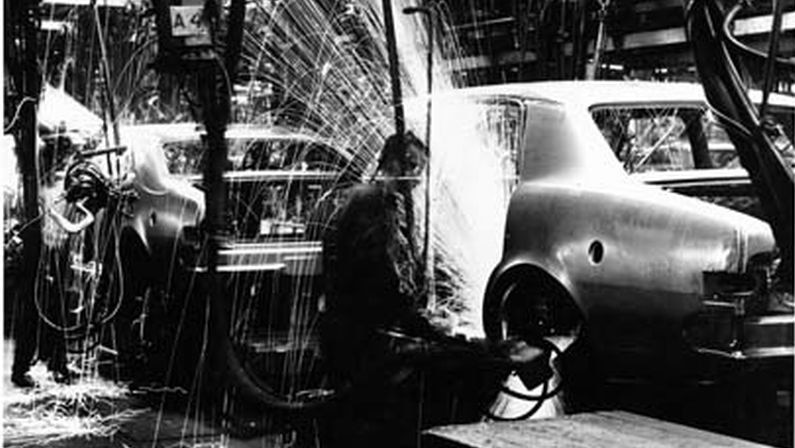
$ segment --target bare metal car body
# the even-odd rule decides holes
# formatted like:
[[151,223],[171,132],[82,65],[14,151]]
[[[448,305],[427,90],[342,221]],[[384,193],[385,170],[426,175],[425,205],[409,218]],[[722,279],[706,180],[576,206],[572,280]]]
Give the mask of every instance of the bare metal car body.
[[[297,187],[308,184],[316,190],[337,180],[339,176],[334,164],[342,165],[348,156],[334,150],[314,135],[296,133],[285,129],[233,126],[225,133],[230,149],[230,167],[224,178],[230,192],[229,215],[248,214],[247,230],[236,216],[230,216],[230,234],[227,243],[220,249],[219,272],[279,272],[293,275],[300,274],[315,275],[320,269],[320,242],[305,239],[305,224],[298,216],[284,216],[287,210],[281,210],[282,217],[269,216],[261,210],[255,212],[249,209],[257,194],[262,194],[269,185],[281,185],[279,200],[283,205],[306,192]],[[131,171],[134,175],[132,183],[138,196],[125,223],[128,241],[143,250],[144,263],[161,277],[188,272],[202,274],[206,269],[194,253],[185,258],[185,250],[199,252],[198,229],[204,214],[204,195],[201,189],[201,131],[194,123],[137,126],[127,130],[131,143]],[[293,165],[288,167],[281,160],[277,168],[267,161],[244,161],[256,147],[251,145],[264,145],[261,150],[271,145],[293,145],[287,151],[310,148],[323,153],[324,167],[305,165],[306,154],[291,154]],[[241,189],[249,188],[251,197],[242,198]],[[140,143],[134,143],[141,135],[146,136]],[[315,191],[314,198],[323,192]]]
[[[511,311],[505,304],[517,282],[530,283],[526,306],[532,306],[534,288],[552,295],[556,301],[572,301],[583,318],[590,345],[617,365],[631,359],[652,374],[665,361],[674,372],[673,360],[682,361],[681,353],[708,352],[735,359],[792,356],[792,312],[772,316],[762,308],[755,316],[746,316],[737,301],[721,302],[718,296],[736,291],[720,290],[712,278],[749,278],[759,268],[754,260],[773,258],[776,244],[767,222],[730,209],[645,184],[642,177],[627,174],[595,121],[594,112],[601,107],[704,107],[703,93],[699,85],[634,82],[552,82],[499,86],[470,90],[466,95],[510,99],[524,104],[525,120],[518,166],[519,181],[511,196],[507,216],[502,259],[491,274],[484,301],[484,327],[489,338],[503,339]],[[786,114],[795,110],[792,99],[777,98]],[[763,295],[766,286],[752,282],[750,295]],[[735,170],[727,179],[748,185]],[[658,185],[675,173],[656,173]],[[694,170],[690,175],[702,185],[699,174],[711,170]],[[743,298],[765,303],[767,297]],[[716,312],[713,319],[697,320]],[[751,337],[737,339],[742,332]]]
[[[246,384],[247,375],[255,375],[265,384],[278,385],[295,358],[288,354],[307,349],[293,339],[314,324],[320,305],[317,278],[321,271],[322,246],[318,236],[310,230],[315,203],[340,180],[351,155],[316,135],[273,126],[257,127],[236,125],[228,127],[225,136],[229,151],[228,163],[223,177],[226,196],[223,233],[218,250],[217,273],[225,294],[210,300],[231,310],[232,331],[213,325],[210,346],[212,370]],[[121,221],[120,252],[124,271],[125,295],[122,309],[115,321],[119,356],[135,377],[176,385],[191,385],[201,368],[203,335],[208,321],[207,233],[203,229],[205,206],[202,175],[205,152],[201,129],[194,124],[138,125],[124,131],[124,143],[129,149],[122,172],[132,173],[127,181],[136,195]],[[180,366],[172,370],[162,369],[170,365]]]

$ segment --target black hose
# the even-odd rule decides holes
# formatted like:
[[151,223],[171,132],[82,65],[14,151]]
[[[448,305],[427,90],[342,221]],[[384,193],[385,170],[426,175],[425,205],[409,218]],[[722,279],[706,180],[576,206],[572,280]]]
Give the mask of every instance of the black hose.
[[[737,65],[736,54],[732,54],[732,37],[729,31],[732,18],[738,13],[737,5],[730,14],[725,14],[722,2],[715,0],[693,0],[688,7],[686,24],[700,78],[710,107],[720,112],[718,116],[721,122],[727,125],[728,136],[736,148],[742,165],[748,172],[753,183],[757,188],[763,210],[770,222],[773,233],[782,255],[782,262],[776,274],[785,285],[791,283],[793,275],[792,263],[793,255],[793,243],[792,230],[793,226],[792,197],[794,180],[791,169],[782,158],[771,139],[763,129],[757,111],[747,95],[747,89]],[[744,132],[737,132],[741,127],[751,131],[750,137]]]
[[[778,65],[784,66],[795,70],[795,62],[789,59],[777,57],[773,54],[768,55],[758,50],[748,46],[739,41],[732,33],[730,27],[736,16],[743,8],[743,2],[737,2],[727,14],[722,27],[722,36],[731,47],[745,56],[755,59],[760,62],[765,62],[771,59]],[[777,36],[774,38],[777,40]]]
[[[511,397],[526,401],[530,401],[535,402],[534,406],[527,411],[518,416],[512,417],[505,417],[499,416],[487,409],[483,411],[483,415],[490,419],[497,421],[515,421],[524,420],[535,414],[541,407],[545,401],[559,394],[563,387],[562,377],[558,384],[550,390],[549,387],[549,381],[542,382],[542,390],[540,394],[527,394],[513,390],[503,384],[499,391]],[[563,354],[563,351],[553,343],[543,338],[533,342],[548,352],[548,354],[554,353],[559,356]]]
[[778,49],[783,11],[783,2],[780,0],[773,0],[773,25],[771,31],[771,36],[769,46],[768,57],[765,63],[762,94],[763,94],[762,102],[759,109],[759,115],[764,119],[766,115],[769,97],[775,72],[775,60]]
[[[118,215],[125,206],[128,198],[123,192],[117,190],[95,165],[85,161],[81,161],[69,167],[65,177],[66,200],[72,202],[88,198],[87,205],[93,209],[105,209],[105,216],[101,219],[99,235],[107,242],[94,258],[102,268],[100,277],[97,281],[93,302],[89,306],[86,321],[69,326],[59,324],[51,319],[41,303],[42,297],[41,285],[37,285],[34,291],[34,304],[41,320],[50,327],[62,333],[64,338],[70,342],[82,340],[85,342],[98,334],[105,324],[109,323],[119,312],[124,294],[124,280],[121,264],[121,257],[117,233]],[[53,249],[42,248],[42,259],[46,258],[50,269],[53,262],[45,251]],[[97,340],[88,346],[84,344],[84,348],[92,348],[99,344]],[[60,260],[70,264],[70,253],[58,255],[67,256],[66,260]],[[58,281],[61,275],[56,275],[54,281]],[[114,282],[118,291],[113,292]],[[55,286],[69,289],[60,284]]]
[[[500,390],[510,396],[520,399],[530,401],[545,400],[553,397],[561,391],[563,386],[563,381],[562,378],[552,390],[547,390],[548,381],[544,382],[545,387],[542,393],[538,395],[527,394],[513,390],[506,386],[502,386]],[[547,349],[550,353],[554,353],[559,356],[564,352],[553,343],[545,339],[540,339],[537,343],[541,345],[543,349]]]
[[[488,418],[497,421],[515,421],[524,420],[530,417],[536,413],[540,409],[544,402],[544,400],[532,400],[536,401],[535,405],[530,409],[524,413],[518,416],[514,417],[505,417],[499,416],[488,410],[483,411],[483,414]],[[547,390],[548,384],[543,382],[543,388],[542,395],[547,394]]]

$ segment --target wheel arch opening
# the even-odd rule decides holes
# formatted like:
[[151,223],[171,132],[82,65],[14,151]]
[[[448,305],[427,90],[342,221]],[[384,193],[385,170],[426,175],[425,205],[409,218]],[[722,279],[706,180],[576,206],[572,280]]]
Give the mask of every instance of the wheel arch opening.
[[483,310],[484,329],[488,338],[495,341],[503,338],[503,327],[506,321],[517,321],[523,319],[530,319],[529,312],[534,311],[542,311],[550,314],[552,327],[547,329],[559,333],[575,331],[584,321],[584,312],[566,287],[552,275],[538,265],[522,264],[511,268],[495,278],[486,294]]

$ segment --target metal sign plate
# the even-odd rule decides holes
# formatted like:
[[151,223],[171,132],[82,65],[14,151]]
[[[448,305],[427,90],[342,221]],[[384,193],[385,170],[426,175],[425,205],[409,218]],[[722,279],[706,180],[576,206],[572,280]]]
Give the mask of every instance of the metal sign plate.
[[173,37],[181,37],[192,38],[201,41],[203,37],[209,37],[209,28],[207,23],[203,17],[203,8],[200,4],[190,6],[170,6],[170,13],[171,33]]

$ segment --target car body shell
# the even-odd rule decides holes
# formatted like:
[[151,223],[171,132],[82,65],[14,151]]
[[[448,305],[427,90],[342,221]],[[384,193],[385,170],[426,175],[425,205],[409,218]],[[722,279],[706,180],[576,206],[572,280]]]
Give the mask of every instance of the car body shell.
[[[484,325],[488,336],[498,339],[503,284],[515,275],[541,275],[551,277],[575,303],[584,316],[591,342],[598,352],[617,354],[616,358],[636,354],[648,356],[686,348],[682,339],[685,321],[703,309],[705,272],[745,273],[751,256],[775,251],[775,243],[768,223],[732,210],[664,190],[625,173],[591,116],[593,107],[611,105],[705,105],[702,91],[699,85],[634,82],[549,82],[511,85],[468,90],[465,95],[507,97],[526,103],[528,112],[519,170],[520,180],[511,197],[507,215],[502,259],[491,274],[484,302]],[[776,98],[791,108],[792,99]]]
[[[124,224],[127,247],[131,244],[141,249],[144,265],[157,274],[158,279],[170,278],[175,274],[196,273],[200,274],[206,271],[205,263],[180,257],[182,248],[199,242],[186,242],[185,228],[198,228],[204,215],[204,195],[199,186],[201,182],[201,175],[177,175],[169,171],[163,145],[176,142],[199,143],[201,129],[192,123],[133,126],[124,132],[129,149],[129,170],[133,175],[129,181],[138,195]],[[319,273],[321,248],[319,241],[245,241],[232,237],[219,250],[219,272],[248,272]],[[330,182],[337,178],[337,173],[300,170],[249,170],[226,172],[224,179],[228,184],[298,181],[305,179],[317,179]],[[316,136],[275,127],[267,128],[238,125],[230,127],[225,134],[227,141],[281,141],[316,143],[334,147]],[[341,151],[341,160],[348,160],[348,155]]]
[[[447,96],[521,103],[526,111],[517,168],[518,180],[509,200],[502,257],[490,276],[483,304],[486,335],[496,339],[504,282],[516,275],[542,275],[553,280],[576,305],[586,321],[590,341],[598,352],[614,354],[619,358],[627,354],[657,357],[664,352],[686,351],[690,347],[683,338],[686,320],[704,310],[705,272],[746,273],[752,256],[772,253],[776,246],[769,225],[758,218],[661,189],[659,185],[682,173],[626,174],[591,116],[593,107],[615,105],[705,105],[699,85],[634,82],[548,82],[467,89],[437,96],[441,102]],[[184,228],[198,226],[203,216],[203,194],[187,180],[169,174],[166,161],[157,144],[131,145],[133,184],[139,196],[125,225],[146,254],[147,266],[158,273],[170,272],[184,242]],[[315,275],[320,273],[320,242],[233,242],[220,249],[219,271],[237,272],[268,271]],[[137,134],[156,135],[160,141],[197,139],[196,125],[165,125],[136,129]],[[226,182],[240,182],[284,176],[284,172],[227,173]],[[277,131],[257,131],[260,138],[312,139],[316,137]],[[180,270],[196,273],[205,271],[201,262],[179,266]],[[793,101],[773,95],[772,103],[792,108]],[[228,132],[228,139],[238,132],[252,132],[244,129]],[[695,181],[701,181],[698,170],[693,172]],[[742,176],[734,171],[732,181]]]
[[187,137],[196,132],[193,125],[152,125],[150,126],[137,126],[124,129],[125,141],[128,145],[128,170],[132,175],[128,180],[137,196],[131,207],[130,214],[124,219],[123,234],[125,249],[137,248],[144,262],[141,266],[147,266],[152,272],[167,273],[171,271],[177,249],[177,245],[184,226],[199,224],[204,214],[204,198],[202,192],[184,180],[172,176],[168,171],[165,156],[161,148],[161,142],[166,139],[181,136]]

